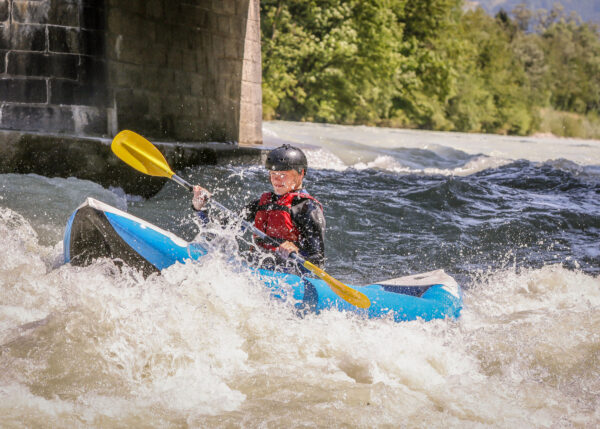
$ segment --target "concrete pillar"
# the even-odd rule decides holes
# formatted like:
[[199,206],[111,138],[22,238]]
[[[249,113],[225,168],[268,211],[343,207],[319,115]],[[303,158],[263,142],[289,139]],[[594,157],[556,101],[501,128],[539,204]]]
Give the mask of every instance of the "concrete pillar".
[[242,144],[262,144],[262,74],[260,29],[260,5],[258,0],[251,0],[249,4],[245,30],[242,70],[242,75],[240,101],[240,109],[239,142]]
[[[184,141],[224,141],[244,143],[261,143],[262,97],[260,86],[259,0],[186,1],[182,0],[108,0],[107,53],[111,105],[116,117],[116,129],[143,130],[148,137]],[[259,109],[259,113],[248,111],[248,105]],[[246,63],[253,67],[245,72]]]
[[54,133],[84,134],[95,135],[106,133],[106,109],[107,101],[106,78],[106,63],[104,59],[104,0],[67,1],[55,0],[24,1],[16,0],[0,0],[0,129]]
[[242,144],[261,143],[262,98],[261,87],[259,0],[0,0],[0,129],[113,137],[121,129],[132,129],[151,138],[165,140],[238,142]]

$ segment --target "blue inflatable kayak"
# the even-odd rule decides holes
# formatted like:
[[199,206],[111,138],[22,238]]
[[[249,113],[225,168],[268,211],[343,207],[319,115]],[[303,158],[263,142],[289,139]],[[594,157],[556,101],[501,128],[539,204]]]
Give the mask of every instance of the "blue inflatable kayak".
[[[64,261],[76,265],[88,265],[97,258],[108,257],[139,269],[146,275],[161,271],[177,262],[184,263],[199,259],[209,251],[197,243],[191,243],[141,219],[89,197],[69,218],[64,235]],[[442,270],[377,282],[363,286],[350,286],[363,293],[371,300],[371,306],[366,309],[360,309],[339,298],[323,280],[261,269],[248,268],[256,273],[272,292],[272,296],[282,300],[293,298],[300,307],[317,312],[331,308],[356,312],[369,318],[392,317],[396,321],[421,319],[458,318],[462,306],[462,293],[456,281]]]

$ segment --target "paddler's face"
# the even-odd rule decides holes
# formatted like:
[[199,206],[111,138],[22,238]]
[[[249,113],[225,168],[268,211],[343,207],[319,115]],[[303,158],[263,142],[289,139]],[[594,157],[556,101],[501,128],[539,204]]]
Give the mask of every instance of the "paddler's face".
[[282,195],[288,192],[295,190],[301,189],[304,175],[304,169],[300,174],[295,170],[287,170],[285,171],[270,171],[270,180],[274,189],[275,194]]

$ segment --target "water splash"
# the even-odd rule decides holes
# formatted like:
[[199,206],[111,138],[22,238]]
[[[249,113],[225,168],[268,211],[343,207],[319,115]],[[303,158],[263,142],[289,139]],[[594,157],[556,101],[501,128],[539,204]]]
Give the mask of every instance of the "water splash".
[[[297,426],[402,427],[595,427],[600,421],[600,340],[598,256],[598,158],[594,142],[584,146],[561,140],[564,156],[557,156],[559,142],[521,140],[444,133],[436,134],[307,124],[290,127],[285,138],[310,148],[307,187],[325,205],[328,218],[328,271],[351,283],[441,268],[458,275],[465,288],[465,307],[458,321],[394,323],[390,320],[364,320],[356,315],[331,311],[299,317],[292,302],[273,300],[259,281],[229,263],[230,241],[198,264],[179,264],[148,278],[103,259],[84,269],[61,264],[61,239],[68,214],[89,195],[118,206],[189,239],[197,233],[188,193],[169,182],[154,199],[142,200],[77,179],[50,179],[37,176],[0,175],[0,427],[183,427],[279,426],[291,422]],[[269,187],[267,175],[258,167],[206,167],[181,172],[189,181],[209,184],[219,200],[236,210]]]
[[[0,422],[4,427],[16,422],[128,426],[159,422],[163,425],[224,426],[243,422],[253,425],[263,421],[363,426],[424,424],[429,426],[490,425],[501,428],[525,424],[540,428],[562,421],[564,425],[597,422],[600,361],[600,318],[595,315],[600,301],[599,278],[555,266],[515,271],[481,272],[466,293],[465,308],[460,321],[407,322],[399,325],[389,320],[364,320],[355,315],[331,311],[299,318],[292,305],[272,300],[258,280],[234,268],[218,253],[195,264],[179,264],[147,279],[128,269],[120,269],[110,261],[100,261],[87,268],[64,266],[54,268],[39,254],[52,254],[55,250],[38,244],[32,228],[20,215],[4,210],[0,226],[10,250],[2,250],[1,290],[0,393]],[[29,262],[24,266],[7,257],[10,253]]]

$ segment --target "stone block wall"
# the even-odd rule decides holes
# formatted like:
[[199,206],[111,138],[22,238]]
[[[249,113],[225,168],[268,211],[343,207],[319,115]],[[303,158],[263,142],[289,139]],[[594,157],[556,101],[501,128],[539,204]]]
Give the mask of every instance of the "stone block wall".
[[0,129],[85,134],[97,135],[106,133],[107,116],[106,63],[104,59],[104,0],[0,0]]
[[242,77],[239,101],[240,101],[240,133],[239,141],[247,143],[262,143],[262,86],[261,40],[260,31],[260,2],[251,0],[248,9],[247,24],[245,29],[244,48],[244,55],[242,65]]
[[112,136],[122,129],[132,129],[153,139],[187,141],[232,141],[249,144],[262,142],[262,132],[259,0],[0,0],[0,129]]

